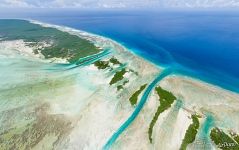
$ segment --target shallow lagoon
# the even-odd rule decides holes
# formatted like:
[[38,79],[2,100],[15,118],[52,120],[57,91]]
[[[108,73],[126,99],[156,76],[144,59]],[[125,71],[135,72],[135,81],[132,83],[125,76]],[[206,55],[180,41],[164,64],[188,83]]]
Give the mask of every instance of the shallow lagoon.
[[189,11],[185,12],[181,11],[174,12],[168,11],[156,12],[150,11],[142,12],[123,11],[125,12],[115,11],[78,11],[74,10],[68,11],[59,11],[55,11],[42,13],[24,14],[18,17],[35,19],[55,24],[64,25],[109,37],[125,45],[134,52],[155,63],[161,65],[174,65],[174,68],[181,73],[189,75],[220,86],[224,88],[238,92],[239,78],[238,80],[239,72],[238,62],[239,58],[239,49],[238,45],[239,37],[239,23],[238,18],[239,16],[237,11]]
[[[75,102],[79,102],[77,101],[71,102],[67,101],[73,96],[62,97],[61,94],[65,95],[65,92],[61,91],[68,87],[71,87],[76,90],[70,90],[71,91],[80,91],[85,93],[84,89],[90,93],[97,88],[88,81],[84,84],[81,80],[76,80],[79,78],[83,80],[87,77],[84,77],[85,73],[88,77],[87,71],[80,72],[79,68],[71,69],[63,74],[58,74],[57,69],[61,69],[62,66],[64,68],[68,65],[58,65],[48,64],[43,62],[38,64],[39,63],[31,63],[32,59],[35,59],[30,57],[29,59],[19,56],[19,53],[15,54],[19,57],[20,62],[22,61],[27,63],[19,63],[20,65],[19,67],[17,62],[12,64],[10,71],[12,70],[13,73],[19,69],[25,73],[28,71],[24,70],[29,68],[34,67],[33,72],[38,71],[37,73],[40,73],[41,77],[43,77],[43,81],[46,80],[47,82],[42,84],[45,86],[40,85],[42,82],[39,82],[40,84],[34,84],[34,86],[30,84],[23,85],[21,90],[14,90],[17,88],[12,87],[11,89],[6,91],[2,91],[4,94],[1,96],[6,97],[11,95],[7,93],[21,94],[20,99],[21,97],[21,102],[19,103],[19,99],[11,99],[14,100],[9,102],[3,101],[4,105],[9,103],[10,109],[15,102],[21,105],[23,104],[21,103],[26,101],[25,105],[29,103],[27,102],[32,100],[31,95],[37,98],[32,94],[38,94],[39,100],[40,102],[46,95],[48,100],[54,103],[55,101],[59,102],[65,102],[65,98],[67,99],[66,103],[68,104],[65,110],[63,106],[63,112],[66,111],[65,114],[71,114],[74,109],[69,109],[69,104],[70,106],[74,105],[75,107]],[[139,112],[146,101],[148,96],[154,85],[158,81],[172,72],[176,70],[165,70],[159,77],[155,79],[145,91],[142,98],[137,107],[133,113],[128,119],[119,129],[112,137],[113,141],[121,134],[136,117]],[[59,113],[62,111],[56,104],[54,107],[55,111]],[[7,60],[3,61],[3,67],[5,64],[5,70],[7,70]],[[10,48],[6,51],[2,51],[3,53],[2,57],[4,58],[5,52],[11,52]],[[48,96],[51,92],[60,93],[49,97]],[[78,105],[77,109],[74,111],[79,112],[79,105],[85,105],[81,103],[77,103]],[[208,128],[207,124],[205,124],[205,132],[207,135]],[[83,86],[83,89],[77,86],[79,88],[75,88],[74,84]],[[13,57],[13,59],[8,59],[14,62],[18,57]],[[82,99],[81,93],[76,93],[77,97],[81,97]],[[36,128],[36,133],[38,133],[41,129]],[[223,98],[227,96],[226,94],[221,98],[226,102]],[[200,105],[202,102],[205,97],[200,100]],[[44,79],[44,74],[49,75]],[[181,90],[185,89],[189,90],[191,89],[185,88],[181,88]],[[12,49],[14,55],[16,50]],[[3,78],[8,77],[7,73]],[[30,88],[30,93],[26,91]],[[202,133],[204,133],[204,128],[202,128]],[[174,82],[169,82],[171,83],[166,85],[170,85]],[[66,92],[71,95],[75,93],[70,93]],[[177,66],[175,67],[179,68],[182,66]],[[110,138],[109,144],[111,144],[111,140]],[[9,78],[8,82],[12,81]],[[92,85],[92,88],[87,86]],[[204,96],[205,91],[201,96]],[[14,56],[12,55],[9,53],[9,56]],[[196,98],[192,98],[191,101],[195,99]],[[212,102],[211,100],[206,103]],[[64,78],[67,76],[70,78]],[[17,79],[14,76],[13,79]],[[103,95],[109,95],[104,93]],[[2,108],[8,108],[7,106]],[[137,62],[133,64],[138,64]],[[25,81],[28,83],[30,81]],[[49,89],[45,87],[50,87]],[[32,132],[35,133],[35,130]],[[57,99],[60,98],[60,100]],[[51,120],[48,121],[51,122]],[[18,74],[13,74],[16,75]],[[109,82],[104,82],[107,83]],[[216,92],[218,91],[213,91]],[[219,94],[214,94],[217,95]],[[28,121],[28,117],[27,118]]]

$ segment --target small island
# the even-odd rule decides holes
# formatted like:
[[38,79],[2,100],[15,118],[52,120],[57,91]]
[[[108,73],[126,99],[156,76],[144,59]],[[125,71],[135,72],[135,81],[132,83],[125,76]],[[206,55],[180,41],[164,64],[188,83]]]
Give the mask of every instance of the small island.
[[[85,32],[65,27],[43,23],[31,20],[1,19],[0,24],[0,117],[0,149],[118,149],[138,149],[134,146],[140,146],[144,149],[179,149],[183,150],[200,146],[197,142],[207,139],[207,144],[210,148],[229,149],[238,149],[239,117],[238,118],[239,95],[221,88],[190,77],[176,74],[168,68],[156,65],[132,53],[125,47],[111,39]],[[208,113],[212,114],[213,122],[204,132]]]

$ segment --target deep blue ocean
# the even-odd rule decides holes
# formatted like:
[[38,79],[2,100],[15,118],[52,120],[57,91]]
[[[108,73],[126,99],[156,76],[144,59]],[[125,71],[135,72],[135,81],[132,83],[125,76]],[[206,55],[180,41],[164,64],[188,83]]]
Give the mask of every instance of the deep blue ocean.
[[235,92],[239,92],[239,11],[111,11],[89,11],[67,10],[56,10],[52,11],[27,12],[17,13],[1,13],[0,18],[22,18],[33,19],[50,23],[67,26],[108,37],[121,43],[135,53],[158,65],[167,66],[172,66],[179,73],[197,78]]

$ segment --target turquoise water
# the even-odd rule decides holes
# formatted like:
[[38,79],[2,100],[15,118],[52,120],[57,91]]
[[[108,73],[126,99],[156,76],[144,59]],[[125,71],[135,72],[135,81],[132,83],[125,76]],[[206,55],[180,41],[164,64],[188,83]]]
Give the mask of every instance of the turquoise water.
[[163,70],[159,76],[155,78],[153,82],[147,87],[134,111],[131,115],[119,128],[110,138],[104,146],[103,149],[106,150],[110,149],[111,146],[128,126],[133,122],[140,112],[147,100],[151,92],[158,82],[162,80],[164,78],[174,72],[173,71],[173,70],[169,68],[165,68],[167,69]]
[[[235,92],[239,92],[239,68],[238,64],[239,56],[239,49],[238,45],[239,37],[239,16],[237,12],[169,12],[165,13],[139,12],[85,12],[73,11],[67,13],[63,12],[39,14],[32,15],[26,14],[17,17],[29,18],[56,24],[64,25],[109,37],[121,43],[134,52],[153,62],[158,65],[173,68],[176,73],[193,77]],[[103,149],[109,149],[111,145],[115,142],[120,135],[135,119],[143,107],[150,93],[156,84],[166,76],[172,73],[172,69],[166,69],[162,74],[157,77],[147,88],[142,97],[138,105],[132,114],[109,139]],[[212,117],[208,117],[200,133],[203,137],[207,135],[211,126]],[[69,67],[73,70],[78,65]]]
[[210,129],[213,127],[214,123],[214,119],[212,115],[210,114],[209,113],[206,117],[206,119],[203,124],[199,133],[199,136],[202,138],[208,137],[210,133]]
[[97,54],[82,58],[79,59],[76,63],[72,64],[68,63],[62,64],[58,63],[60,64],[54,64],[53,67],[48,68],[47,70],[51,70],[60,71],[66,70],[65,71],[74,69],[79,67],[83,67],[91,64],[101,59],[102,59],[107,56],[111,53],[111,50],[106,49],[101,52]]
[[211,129],[214,125],[214,118],[211,114],[207,114],[206,117],[205,121],[204,122],[199,130],[198,136],[198,140],[200,140],[200,144],[196,145],[197,146],[202,148],[200,149],[204,149],[208,150],[212,149],[211,141],[210,137],[210,133]]
[[239,92],[239,68],[238,64],[239,56],[239,46],[238,48],[239,34],[239,11],[227,11],[223,10],[215,11],[161,11],[156,12],[146,11],[81,11],[75,10],[69,11],[63,11],[57,10],[55,11],[42,13],[36,12],[34,13],[18,14],[14,17],[30,18],[55,24],[67,26],[93,33],[108,37],[121,43],[130,50],[156,64],[162,66],[166,66],[175,67],[171,65],[177,64],[183,67],[177,68],[180,74],[196,78],[235,92]]

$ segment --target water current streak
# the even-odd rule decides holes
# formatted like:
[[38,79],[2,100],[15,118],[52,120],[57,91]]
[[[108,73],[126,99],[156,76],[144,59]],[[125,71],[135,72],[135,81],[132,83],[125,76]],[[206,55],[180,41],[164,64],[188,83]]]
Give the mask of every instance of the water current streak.
[[106,56],[108,56],[111,52],[111,51],[107,49],[97,54],[92,55],[82,58],[81,58],[76,62],[72,64],[68,63],[70,64],[56,64],[51,68],[49,70],[49,68],[46,70],[64,71],[70,70],[80,67],[82,67],[92,64],[97,61],[105,57]]
[[163,70],[160,75],[155,78],[151,84],[150,82],[150,84],[145,91],[140,101],[136,107],[134,111],[131,115],[120,127],[110,138],[105,145],[104,144],[103,150],[107,150],[110,149],[111,146],[117,139],[125,130],[135,119],[138,115],[142,109],[148,98],[151,92],[159,81],[160,81],[164,78],[172,73],[172,69],[170,68],[166,68],[168,69]]

